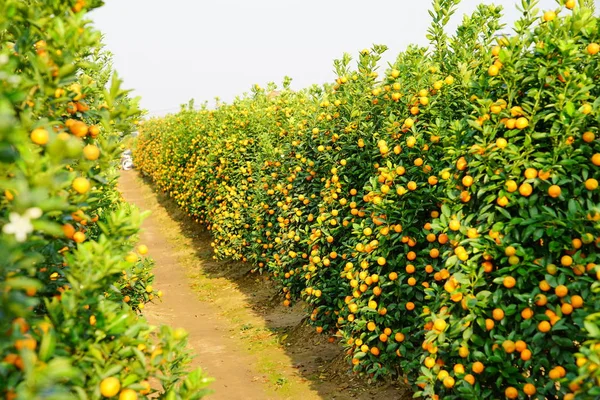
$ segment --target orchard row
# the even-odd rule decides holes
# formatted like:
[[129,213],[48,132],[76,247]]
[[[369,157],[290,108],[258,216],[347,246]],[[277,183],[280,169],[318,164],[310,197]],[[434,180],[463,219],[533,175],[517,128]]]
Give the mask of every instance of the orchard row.
[[302,298],[309,306],[310,320],[318,332],[339,337],[354,371],[375,378],[386,375],[405,377],[419,396],[436,399],[594,399],[600,395],[599,253],[600,105],[599,95],[600,55],[598,18],[587,8],[570,0],[540,15],[527,0],[511,35],[501,34],[501,7],[480,5],[450,37],[443,30],[459,1],[436,0],[433,7],[429,49],[411,45],[381,75],[376,71],[383,45],[360,52],[355,68],[347,55],[334,62],[338,77],[334,84],[292,92],[287,79],[281,87],[256,88],[233,102],[195,111],[191,109],[143,124],[134,157],[140,169],[185,210],[191,218],[212,230],[215,257],[243,260],[280,283],[287,307]]
[[152,260],[144,256],[149,251],[145,245],[134,246],[143,215],[121,200],[116,188],[121,140],[135,128],[135,121],[140,115],[136,100],[129,98],[111,68],[110,57],[102,48],[99,34],[85,18],[86,12],[100,5],[101,1],[79,0],[7,0],[0,2],[0,372],[0,397],[4,399],[102,399],[134,400],[151,394],[154,398],[197,399],[203,396],[208,381],[198,370],[188,375],[186,368],[190,360],[185,347],[185,332],[161,326],[158,338],[151,337],[153,330],[137,311],[162,294],[152,286]]

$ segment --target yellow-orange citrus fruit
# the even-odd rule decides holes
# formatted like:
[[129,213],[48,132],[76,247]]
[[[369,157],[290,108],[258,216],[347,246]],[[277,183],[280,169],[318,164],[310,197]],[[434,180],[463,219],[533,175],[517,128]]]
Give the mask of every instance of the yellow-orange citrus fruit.
[[518,397],[518,391],[516,388],[512,387],[509,387],[505,389],[505,396],[509,399],[517,399]]
[[73,236],[73,240],[77,243],[81,243],[85,241],[86,237],[84,233],[77,231],[79,232],[75,232]]
[[91,186],[90,182],[86,178],[80,177],[78,177],[73,180],[72,185],[73,189],[77,192],[81,194],[88,192]]
[[115,396],[119,393],[121,386],[119,379],[115,377],[108,377],[101,381],[100,386],[100,393],[105,397],[111,397]]
[[33,143],[40,145],[44,145],[48,143],[49,139],[49,134],[47,130],[42,128],[36,128],[31,132],[30,137]]
[[545,333],[551,330],[551,326],[550,322],[546,321],[541,321],[538,325],[538,330],[541,332]]
[[600,50],[600,45],[599,45],[596,43],[589,43],[586,49],[589,54],[592,55],[597,55]]
[[551,185],[548,190],[548,195],[553,198],[556,198],[560,196],[561,192],[561,188],[557,185]]
[[524,129],[529,126],[529,121],[524,117],[519,117],[516,121],[515,127],[520,130]]
[[506,276],[503,281],[503,285],[507,288],[512,288],[514,287],[516,283],[516,279],[515,278],[511,276]]
[[138,397],[136,392],[134,390],[130,389],[123,389],[120,394],[119,396],[119,400],[137,400]]
[[598,188],[598,180],[597,180],[593,178],[590,178],[586,180],[584,184],[586,189],[592,191],[590,190],[594,190]]
[[100,151],[98,147],[94,145],[86,145],[83,149],[83,154],[86,159],[89,160],[93,161],[98,159],[100,155]]
[[555,19],[556,17],[556,13],[553,11],[546,11],[543,16],[543,20],[546,22],[549,22]]

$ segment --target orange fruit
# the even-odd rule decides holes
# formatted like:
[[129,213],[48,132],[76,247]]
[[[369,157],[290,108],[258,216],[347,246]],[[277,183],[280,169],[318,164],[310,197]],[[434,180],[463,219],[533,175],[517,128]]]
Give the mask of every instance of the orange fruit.
[[399,332],[395,334],[394,338],[396,342],[403,342],[405,338],[405,335],[403,333]]
[[49,134],[47,130],[42,128],[36,128],[31,132],[30,137],[33,143],[40,145],[44,145],[48,143],[49,139]]
[[37,341],[31,337],[27,337],[27,338],[15,340],[15,348],[18,350],[28,349],[32,351],[36,349],[37,345]]
[[526,383],[523,387],[523,390],[526,395],[530,396],[535,395],[537,391],[535,386],[534,385],[530,383]]
[[546,268],[546,271],[551,275],[555,275],[557,273],[558,269],[558,267],[554,264],[548,264]]
[[524,129],[529,125],[529,121],[524,117],[519,117],[516,121],[515,127],[520,130]]
[[566,267],[571,266],[573,263],[573,259],[569,255],[565,255],[561,257],[561,265],[565,266]]
[[435,320],[433,327],[437,332],[441,332],[444,331],[447,326],[447,325],[446,321],[440,318]]
[[591,179],[587,179],[584,184],[586,189],[592,191],[590,190],[594,190],[598,188],[598,180],[597,180],[593,178],[589,178]]
[[73,180],[72,185],[73,189],[77,192],[81,194],[85,194],[90,189],[91,185],[89,181],[85,178],[81,177],[78,177]]
[[537,294],[535,298],[535,304],[538,306],[543,306],[547,304],[547,297],[543,294]]
[[472,367],[472,371],[475,373],[480,374],[484,371],[485,367],[484,364],[478,361],[477,361],[473,363]]
[[453,231],[458,231],[460,228],[460,221],[456,220],[457,219],[452,219],[449,223],[449,228]]
[[467,374],[466,376],[465,374],[464,380],[470,384],[473,385],[475,384],[475,377],[471,374]]
[[121,385],[119,379],[115,377],[108,377],[101,381],[100,386],[100,393],[105,397],[111,397],[115,396],[119,393]]
[[510,111],[511,115],[511,116],[516,117],[523,115],[523,111],[522,107],[518,106],[513,106]]
[[559,297],[561,298],[566,296],[568,293],[568,288],[564,285],[558,285],[555,289],[555,294]]
[[69,129],[73,135],[82,138],[86,136],[88,132],[88,127],[84,122],[80,121],[73,121],[69,127]]
[[527,320],[532,318],[534,314],[533,310],[530,308],[526,308],[520,312],[523,319]]
[[551,288],[550,284],[545,280],[541,280],[543,281],[540,281],[539,286],[540,290],[545,291],[549,291]]
[[100,151],[98,147],[94,145],[86,145],[83,149],[83,153],[84,157],[88,160],[94,161],[98,159],[100,155]]
[[600,45],[599,45],[596,43],[589,43],[586,49],[589,54],[592,55],[596,55],[600,50]]
[[527,197],[531,195],[533,190],[533,189],[532,185],[526,182],[525,181],[519,188],[519,193],[523,196]]
[[546,11],[543,16],[543,20],[546,22],[549,22],[555,19],[556,17],[556,13],[553,11]]
[[546,321],[541,321],[538,325],[538,330],[543,333],[550,331],[551,327],[551,326],[550,322]]
[[514,287],[516,283],[516,279],[515,278],[511,276],[506,276],[503,281],[503,285],[507,288],[512,288]]
[[93,125],[89,127],[88,131],[90,135],[92,138],[96,138],[99,134],[100,133],[100,129],[97,126]]
[[531,358],[532,354],[530,350],[529,349],[525,349],[521,352],[521,356],[520,356],[523,361],[527,361]]
[[538,171],[534,168],[527,168],[524,173],[524,176],[528,179],[533,179],[537,177],[538,175]]
[[593,142],[595,139],[595,135],[594,133],[590,131],[585,131],[587,132],[583,133],[582,138],[585,141],[583,142],[589,143]]
[[511,192],[515,192],[518,188],[518,186],[517,183],[513,180],[507,180],[505,184],[507,191],[513,193]]
[[443,383],[444,387],[448,388],[449,389],[453,387],[455,383],[454,377],[448,376],[444,378]]
[[496,201],[499,206],[504,207],[507,205],[508,205],[509,201],[507,197],[505,196],[501,196],[503,197],[499,197]]
[[575,309],[583,307],[584,302],[582,297],[578,295],[575,295],[571,296],[571,304]]
[[538,177],[543,180],[547,180],[551,175],[550,171],[539,171],[538,173]]
[[581,238],[582,243],[587,244],[589,244],[593,242],[594,240],[594,236],[590,233],[585,233]]
[[62,229],[64,234],[66,238],[71,239],[72,239],[76,231],[73,225],[66,223],[68,224],[63,225]]
[[548,190],[548,195],[553,198],[556,198],[560,196],[561,192],[561,188],[557,185],[551,185]]
[[521,352],[527,348],[527,345],[523,340],[519,340],[515,342],[515,347],[516,351]]
[[505,396],[509,399],[514,399],[518,398],[518,391],[516,388],[512,387],[509,387],[505,389]]
[[594,165],[599,166],[600,166],[600,153],[596,153],[591,157],[591,161]]
[[123,389],[120,394],[119,396],[119,400],[137,400],[138,397],[136,392],[134,390],[130,389]]
[[492,65],[488,68],[488,72],[489,76],[497,76],[499,73],[499,69],[496,65]]
[[424,361],[424,365],[428,368],[430,369],[434,367],[435,365],[435,361],[434,359],[430,357],[426,357]]
[[571,304],[567,303],[563,303],[561,306],[561,311],[563,315],[570,315],[573,311],[573,307]]
[[84,233],[82,232],[75,232],[73,236],[73,240],[77,243],[81,243],[85,241],[86,237]]
[[516,346],[514,342],[510,340],[505,340],[502,344],[502,346],[506,353],[510,354],[512,353],[516,350]]

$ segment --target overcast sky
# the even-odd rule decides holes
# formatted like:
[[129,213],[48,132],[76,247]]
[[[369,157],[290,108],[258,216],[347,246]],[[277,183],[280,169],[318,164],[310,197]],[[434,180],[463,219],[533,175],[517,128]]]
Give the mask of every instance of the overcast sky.
[[[106,46],[114,55],[115,66],[125,83],[125,87],[134,89],[134,94],[142,97],[141,105],[155,116],[177,111],[180,105],[194,97],[197,105],[207,100],[212,105],[216,96],[228,101],[248,90],[255,82],[263,86],[271,80],[279,84],[286,75],[293,78],[293,89],[334,80],[333,61],[347,51],[353,55],[374,43],[388,45],[386,60],[390,61],[411,43],[427,45],[426,31],[430,23],[430,1],[407,0],[106,0],[106,5],[90,14],[97,28],[104,33]],[[471,13],[482,0],[463,0],[449,27],[452,32],[466,13]],[[519,16],[515,6],[521,0],[495,0],[495,4],[503,5],[505,10],[504,21],[510,24]],[[540,0],[539,10],[556,9],[557,3],[553,0]]]

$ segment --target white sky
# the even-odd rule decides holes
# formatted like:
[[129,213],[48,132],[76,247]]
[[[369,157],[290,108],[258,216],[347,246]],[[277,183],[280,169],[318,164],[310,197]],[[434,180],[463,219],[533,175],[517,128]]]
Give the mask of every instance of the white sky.
[[[90,14],[96,27],[104,33],[107,49],[113,52],[115,67],[123,79],[125,87],[134,89],[134,94],[142,97],[141,106],[149,111],[150,115],[162,115],[176,111],[193,97],[198,105],[207,100],[212,107],[216,96],[227,102],[247,91],[256,83],[264,86],[271,81],[280,84],[286,75],[293,78],[292,87],[297,89],[334,80],[333,61],[347,51],[355,56],[358,51],[374,44],[384,44],[389,47],[385,61],[391,61],[411,43],[427,45],[426,31],[430,24],[430,1],[384,0],[241,0],[106,0],[106,5]],[[506,32],[518,16],[516,5],[521,0],[495,0],[495,4],[504,5]],[[482,0],[463,0],[449,27],[452,33],[466,12],[470,14]],[[558,7],[555,0],[540,0],[538,8],[544,11]]]

